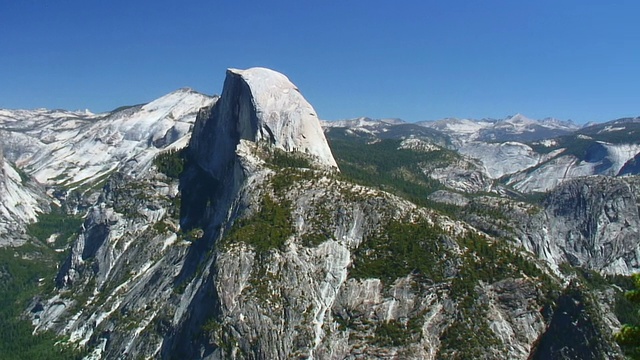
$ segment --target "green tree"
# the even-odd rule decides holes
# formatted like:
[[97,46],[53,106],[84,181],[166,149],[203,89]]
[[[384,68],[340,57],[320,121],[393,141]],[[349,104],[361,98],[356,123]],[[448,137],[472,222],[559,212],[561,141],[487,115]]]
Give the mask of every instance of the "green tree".
[[154,158],[153,162],[156,166],[160,172],[164,173],[167,177],[177,179],[179,178],[184,169],[185,161],[185,152],[184,148],[179,150],[170,150],[159,154]]
[[[625,324],[615,336],[615,339],[625,351],[625,354],[632,359],[640,359],[640,326],[633,324]],[[640,305],[640,273],[632,275],[632,278],[636,289],[626,291],[625,296],[631,303]]]

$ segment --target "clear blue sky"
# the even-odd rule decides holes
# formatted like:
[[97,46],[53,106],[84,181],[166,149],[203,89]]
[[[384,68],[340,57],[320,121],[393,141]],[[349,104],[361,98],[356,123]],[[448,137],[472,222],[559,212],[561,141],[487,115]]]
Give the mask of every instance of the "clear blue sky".
[[0,108],[37,108],[89,109],[98,113],[123,105],[147,102],[185,85],[208,94],[220,93],[227,67],[265,66],[287,74],[324,119],[340,119],[360,116],[401,118],[411,122],[445,117],[500,118],[519,112],[534,118],[555,117],[580,123],[640,115],[640,1],[543,0],[529,1],[506,0],[370,1],[349,0],[331,1],[270,0],[174,1],[0,0]]

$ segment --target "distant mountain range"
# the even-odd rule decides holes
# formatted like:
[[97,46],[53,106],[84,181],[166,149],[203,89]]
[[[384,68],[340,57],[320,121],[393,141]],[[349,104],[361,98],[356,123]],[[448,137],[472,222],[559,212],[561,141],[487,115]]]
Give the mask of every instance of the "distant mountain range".
[[407,129],[406,137],[412,130],[416,135],[421,132],[412,126],[416,125],[437,130],[450,137],[451,141],[459,145],[471,141],[496,142],[516,141],[527,142],[556,137],[572,133],[581,128],[571,121],[564,121],[552,118],[538,120],[530,119],[520,113],[503,119],[468,119],[448,118],[432,121],[424,121],[413,123],[409,123],[399,119],[380,119],[376,120],[364,117],[350,120],[324,121],[322,126],[333,128],[345,128],[365,134],[369,133],[388,137],[394,135],[381,135],[390,132],[395,135],[401,133],[403,129]]
[[[0,292],[0,354],[10,348],[21,356],[27,348],[43,349],[44,358],[265,359],[303,358],[324,359],[396,358],[407,359],[469,358],[502,359],[622,358],[623,351],[612,339],[622,322],[632,321],[638,310],[621,295],[634,284],[627,276],[640,270],[640,176],[640,119],[623,119],[583,127],[553,119],[533,120],[519,114],[498,120],[447,119],[412,124],[396,119],[355,119],[323,123],[287,76],[268,69],[255,68],[246,70],[228,69],[222,96],[208,96],[183,88],[143,105],[125,106],[103,114],[57,110],[0,110]],[[15,344],[16,328],[25,341]]]
[[481,161],[477,169],[485,177],[497,180],[503,184],[525,193],[547,191],[566,180],[582,176],[599,174],[615,176],[619,175],[638,174],[640,155],[640,120],[636,118],[619,119],[599,124],[590,124],[580,127],[570,121],[563,121],[551,118],[540,120],[529,119],[520,113],[503,119],[457,119],[453,118],[415,123],[408,123],[398,119],[387,119],[375,120],[367,118],[329,122],[322,122],[329,139],[353,138],[365,139],[369,142],[384,139],[398,139],[417,138],[457,152],[465,157]]

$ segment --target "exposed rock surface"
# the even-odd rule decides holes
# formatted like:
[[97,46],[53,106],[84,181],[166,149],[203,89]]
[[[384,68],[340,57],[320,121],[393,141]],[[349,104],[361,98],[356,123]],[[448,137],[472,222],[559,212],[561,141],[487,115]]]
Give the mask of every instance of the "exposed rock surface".
[[538,120],[531,119],[521,114],[516,114],[502,119],[464,119],[448,118],[435,121],[429,121],[419,122],[420,125],[432,128],[437,129],[451,136],[457,146],[467,143],[476,141],[496,143],[515,141],[520,142],[525,142],[551,138],[572,133],[580,127],[570,121],[562,121],[557,119],[549,118]]
[[[70,342],[87,347],[91,358],[277,359],[290,357],[323,359],[400,358],[437,359],[463,356],[490,359],[526,359],[550,326],[540,309],[554,300],[554,289],[563,286],[545,264],[524,251],[468,225],[385,192],[351,183],[340,176],[314,111],[287,78],[269,69],[228,70],[222,95],[199,110],[184,158],[184,169],[178,181],[160,173],[151,160],[159,151],[139,152],[146,166],[118,166],[94,200],[79,236],[57,278],[56,294],[36,302],[29,313],[38,330],[49,329],[68,336]],[[605,269],[614,258],[627,252],[624,244],[611,251],[575,257],[592,267]],[[615,217],[630,204],[612,195],[610,200],[589,205]],[[530,213],[531,206],[517,204],[511,212],[536,221],[547,221],[543,214]],[[541,238],[520,242],[538,256],[537,244],[550,244],[555,238]],[[549,202],[548,211],[562,218],[562,194]],[[471,199],[466,208],[489,203],[501,207],[500,198]],[[163,149],[179,147],[185,136],[167,136]],[[590,355],[615,354],[616,348],[597,347]],[[595,333],[611,332],[604,324],[594,324]],[[429,147],[409,141],[406,145],[430,151]],[[607,217],[612,229],[621,221]],[[589,229],[590,220],[575,226]],[[138,141],[160,140],[146,135]],[[600,241],[597,236],[577,243]],[[552,265],[562,258],[548,257]],[[476,214],[479,225],[486,219]]]
[[636,144],[621,143],[617,144],[598,142],[594,142],[585,149],[579,156],[569,153],[564,149],[558,149],[550,152],[534,167],[524,170],[509,177],[507,183],[522,192],[545,192],[551,190],[563,182],[580,177],[594,175],[605,175],[609,176],[637,174],[633,167],[626,164],[632,164],[634,159],[640,151],[640,145]]
[[[325,138],[316,113],[312,106],[306,101],[297,88],[282,74],[266,68],[252,68],[247,70],[229,69],[225,84],[225,90],[233,93],[228,96],[230,100],[243,105],[238,116],[238,129],[240,133],[240,138],[256,142],[265,141],[288,152],[303,152],[317,158],[319,162],[327,166],[337,167]],[[224,121],[228,113],[221,113],[218,121]],[[236,92],[239,99],[233,99]],[[243,112],[248,109],[248,113]]]
[[518,241],[529,251],[535,254],[556,269],[563,263],[594,270],[602,273],[628,275],[639,270],[640,238],[640,217],[638,212],[640,181],[639,177],[628,177],[616,178],[601,176],[591,176],[568,181],[562,184],[546,195],[544,201],[538,206],[503,198],[489,197],[474,198],[467,206],[466,221],[489,233]]
[[598,322],[600,309],[587,293],[576,284],[571,284],[557,300],[556,308],[549,314],[550,320],[547,331],[538,341],[530,359],[612,359],[623,359],[616,344],[610,338],[610,333],[602,333],[602,328]]
[[[16,167],[5,158],[1,146],[0,147],[0,246],[16,246],[21,245],[29,238],[26,233],[28,224],[36,221],[38,214],[49,210],[49,205],[44,189],[25,174],[20,172]],[[0,144],[3,142],[0,136]]]
[[187,144],[195,117],[199,109],[214,102],[215,98],[200,94],[190,89],[180,89],[144,105],[122,108],[106,114],[93,114],[89,112],[73,112],[58,110],[0,110],[0,130],[4,152],[10,160],[42,184],[63,186],[72,189],[121,169],[131,175],[142,172],[150,166],[152,158],[170,145],[179,149]]
[[429,195],[429,199],[433,201],[442,203],[454,205],[464,207],[469,203],[469,199],[468,199],[463,195],[444,190],[439,190]]
[[427,166],[423,166],[423,171],[432,178],[439,181],[443,185],[448,188],[467,193],[488,192],[493,190],[493,180],[480,163],[474,159],[465,157],[455,162],[442,166],[431,168]]
[[549,194],[544,204],[549,221],[547,234],[543,234],[537,245],[549,250],[556,262],[560,263],[562,258],[573,265],[586,267],[606,273],[629,274],[639,269],[640,241],[640,218],[638,212],[637,178],[630,178],[591,177],[568,182],[560,186]]

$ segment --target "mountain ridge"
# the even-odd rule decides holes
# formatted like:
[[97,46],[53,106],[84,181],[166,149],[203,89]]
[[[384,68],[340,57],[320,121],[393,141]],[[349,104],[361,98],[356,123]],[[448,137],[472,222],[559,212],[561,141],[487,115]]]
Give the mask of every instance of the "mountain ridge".
[[[456,151],[456,142],[436,130],[392,120],[382,124],[363,118],[353,123],[364,130],[321,126],[313,109],[286,76],[264,69],[230,70],[219,98],[196,97],[185,102],[161,100],[111,113],[109,126],[78,117],[57,122],[69,126],[60,133],[51,132],[50,144],[35,143],[33,128],[11,135],[13,158],[21,158],[28,177],[38,173],[37,156],[20,151],[19,142],[26,139],[41,148],[56,147],[56,138],[69,146],[83,139],[127,151],[105,162],[116,166],[107,174],[95,170],[84,184],[72,184],[73,171],[47,185],[65,214],[86,214],[55,277],[55,288],[31,301],[26,313],[39,333],[48,330],[67,337],[67,345],[80,347],[93,359],[127,357],[222,359],[230,357],[273,358],[299,357],[310,358],[433,358],[464,356],[479,358],[528,358],[553,353],[557,342],[588,357],[620,357],[621,351],[609,338],[621,324],[614,310],[620,289],[612,286],[592,287],[580,270],[625,275],[639,265],[633,254],[639,247],[634,231],[624,225],[640,223],[637,207],[640,189],[626,178],[598,181],[588,177],[570,182],[539,203],[488,176],[485,163]],[[512,157],[510,148],[521,147],[533,156],[544,156],[529,145],[512,142],[487,144]],[[586,326],[556,335],[549,327],[553,321],[579,321]],[[442,200],[450,193],[457,204],[439,205],[425,196],[438,190]],[[573,221],[567,220],[574,200],[583,205]],[[591,310],[586,313],[570,305],[577,302]],[[551,236],[546,229],[566,224]],[[580,341],[588,333],[590,347]],[[615,251],[597,252],[600,245]],[[609,187],[605,200],[596,199]],[[56,188],[67,193],[55,197]]]

